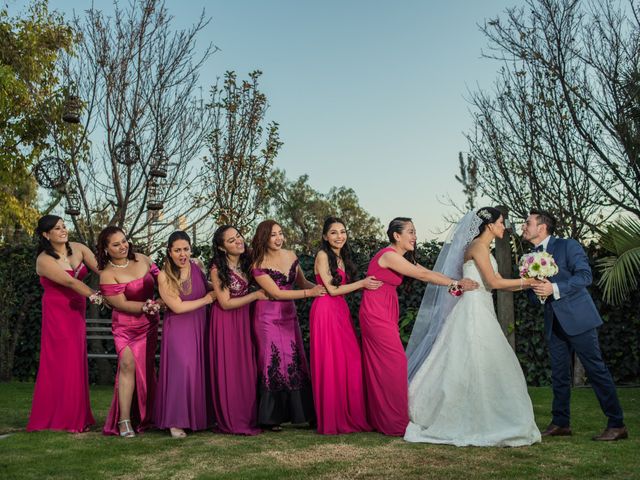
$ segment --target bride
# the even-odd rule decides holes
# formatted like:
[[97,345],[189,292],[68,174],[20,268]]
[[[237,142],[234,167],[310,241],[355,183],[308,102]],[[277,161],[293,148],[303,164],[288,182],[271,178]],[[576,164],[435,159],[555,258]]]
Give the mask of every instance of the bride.
[[497,263],[489,251],[494,238],[502,238],[505,231],[504,219],[497,209],[485,207],[475,212],[469,212],[457,225],[441,251],[434,269],[455,278],[466,277],[479,281],[480,287],[457,298],[448,295],[445,290],[431,285],[427,287],[407,349],[409,368],[409,404],[410,422],[403,438],[410,442],[423,442],[464,446],[522,446],[540,442],[540,433],[535,423],[532,405],[518,360],[500,328],[495,312],[491,290],[496,289],[515,291],[532,287],[534,279],[503,279],[497,271]]

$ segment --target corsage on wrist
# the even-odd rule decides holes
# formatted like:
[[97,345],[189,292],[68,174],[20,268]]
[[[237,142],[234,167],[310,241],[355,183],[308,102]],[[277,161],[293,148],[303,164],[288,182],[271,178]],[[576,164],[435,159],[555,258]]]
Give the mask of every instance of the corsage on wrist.
[[149,315],[155,315],[159,313],[161,308],[160,304],[155,301],[151,299],[147,299],[149,300],[146,300],[142,307],[142,311],[146,314]]
[[452,283],[448,285],[448,293],[452,295],[453,296],[458,297],[462,295],[463,293],[463,286],[459,285],[458,281],[453,281]]
[[97,305],[103,305],[104,301],[104,297],[103,296],[99,291],[95,291],[94,293],[89,296],[89,300],[92,304]]

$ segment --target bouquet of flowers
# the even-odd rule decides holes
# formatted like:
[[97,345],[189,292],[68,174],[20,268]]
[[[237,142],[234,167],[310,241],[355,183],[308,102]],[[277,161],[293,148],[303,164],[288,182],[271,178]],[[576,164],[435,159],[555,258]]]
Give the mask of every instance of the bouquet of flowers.
[[[557,274],[559,270],[557,265],[552,255],[547,252],[542,251],[524,254],[520,260],[519,265],[520,278],[533,278],[541,280],[545,278],[551,277]],[[547,296],[537,296],[541,303],[545,302]]]
[[146,314],[151,316],[156,315],[160,312],[161,308],[161,306],[159,303],[152,299],[147,299],[149,300],[146,300],[142,307],[142,311]]

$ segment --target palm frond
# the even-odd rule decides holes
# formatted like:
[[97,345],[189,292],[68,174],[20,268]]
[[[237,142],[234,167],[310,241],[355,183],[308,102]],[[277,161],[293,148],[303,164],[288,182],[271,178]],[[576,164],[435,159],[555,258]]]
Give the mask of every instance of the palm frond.
[[603,290],[603,298],[605,302],[612,304],[622,303],[637,287],[640,274],[640,219],[636,219],[625,217],[608,226],[607,231],[600,237],[600,245],[613,255],[598,260],[596,264],[602,275],[598,284]]

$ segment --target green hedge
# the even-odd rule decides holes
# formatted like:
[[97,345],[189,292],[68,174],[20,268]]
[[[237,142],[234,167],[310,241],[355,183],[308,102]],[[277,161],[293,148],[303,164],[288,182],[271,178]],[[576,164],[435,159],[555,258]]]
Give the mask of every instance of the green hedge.
[[[0,309],[0,337],[1,371],[5,372],[5,381],[11,374],[14,378],[22,380],[33,380],[37,369],[40,339],[41,289],[35,270],[35,248],[32,244],[0,248]],[[601,304],[601,291],[593,285],[592,294],[605,322],[600,331],[600,340],[603,354],[617,383],[634,383],[640,380],[640,293],[636,292],[624,305],[617,307]],[[515,314],[516,350],[529,384],[538,386],[549,384],[550,374],[546,343],[544,339],[542,312],[540,308],[530,305],[524,294],[515,294]],[[419,281],[406,281],[399,288],[400,313],[400,330],[403,341],[407,341],[426,286]],[[378,242],[360,242],[353,245],[354,259],[363,276],[370,258],[386,244]],[[430,268],[434,263],[441,246],[435,242],[428,242],[418,246],[417,256],[420,263]],[[308,320],[311,299],[297,302],[297,306],[304,339],[308,346],[309,325]],[[357,292],[346,297],[356,323],[361,295]],[[313,257],[301,255],[300,263],[308,278],[313,279]],[[210,253],[209,244],[194,248],[195,252],[207,265]],[[12,336],[17,337],[13,367],[6,373],[9,362]],[[96,365],[91,361],[90,368],[91,381],[96,379]],[[588,253],[593,260],[600,254],[596,249]],[[160,254],[155,260],[160,264],[163,258]],[[594,269],[594,275],[597,282],[597,273]]]

